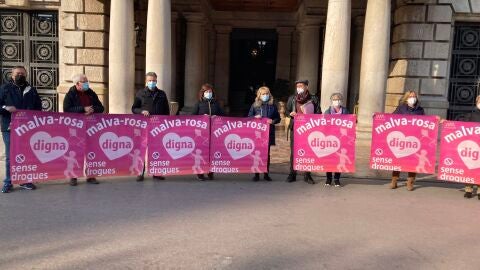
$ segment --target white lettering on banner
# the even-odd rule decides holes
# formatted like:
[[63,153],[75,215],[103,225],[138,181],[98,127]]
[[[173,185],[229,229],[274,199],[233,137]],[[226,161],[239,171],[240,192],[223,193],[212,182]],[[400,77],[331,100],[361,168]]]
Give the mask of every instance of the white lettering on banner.
[[450,143],[457,139],[459,139],[465,136],[474,135],[480,135],[480,127],[469,127],[461,126],[461,129],[455,131],[446,135],[445,138],[446,142]]
[[147,125],[147,121],[138,119],[125,117],[126,118],[113,118],[107,119],[102,117],[100,121],[99,121],[94,125],[87,129],[87,134],[88,136],[92,136],[106,128],[110,127],[123,125],[128,126],[146,129]]
[[457,150],[459,155],[466,166],[470,169],[476,169],[480,168],[480,161],[479,157],[480,153],[480,148],[478,144],[474,141],[470,140],[465,140],[458,145]]
[[37,158],[41,163],[45,163],[56,159],[64,155],[68,151],[69,145],[67,141],[64,137],[59,136],[53,137],[48,133],[43,131],[39,131],[32,135],[30,139],[30,146],[33,152]]
[[261,122],[251,121],[242,122],[244,121],[231,121],[227,120],[225,124],[218,128],[213,132],[213,133],[217,139],[219,137],[223,134],[233,129],[240,128],[250,128],[263,131],[267,131],[269,125]]
[[412,155],[417,152],[420,148],[421,144],[418,138],[411,136],[405,136],[402,132],[398,131],[393,131],[387,135],[387,142],[389,147],[392,152],[397,158],[401,158]]
[[181,127],[183,126],[188,127],[192,127],[204,129],[207,129],[208,125],[208,123],[204,121],[195,119],[187,119],[183,120],[179,119],[174,119],[170,120],[164,119],[163,123],[159,124],[156,124],[156,127],[151,130],[150,133],[153,137],[155,137],[167,130],[174,127]]
[[390,118],[388,121],[382,124],[378,125],[375,129],[376,133],[379,134],[397,126],[404,126],[409,125],[434,130],[436,126],[436,123],[431,121],[422,119],[414,118],[410,119],[410,120],[406,118]]
[[318,131],[313,131],[308,137],[308,142],[312,150],[318,158],[324,157],[332,154],[338,151],[340,147],[340,140],[336,137],[332,135],[326,136],[322,132]]
[[133,141],[130,137],[124,136],[118,137],[115,133],[111,132],[105,132],[100,136],[99,141],[99,145],[102,150],[109,160],[117,159],[126,155],[130,153],[134,146]]
[[181,137],[175,133],[167,133],[162,140],[163,145],[169,155],[175,160],[183,157],[187,155],[191,154],[195,147],[195,143],[193,139],[187,136]]
[[315,127],[329,125],[342,127],[353,128],[354,122],[350,120],[343,119],[337,118],[332,118],[328,119],[324,118],[320,118],[314,119],[315,118],[310,118],[310,120],[306,123],[300,126],[296,129],[296,132],[300,135]]
[[224,142],[226,148],[231,157],[235,160],[242,158],[252,153],[255,147],[255,145],[253,141],[249,138],[242,138],[236,134],[229,134],[229,135],[225,137]]
[[83,128],[84,122],[83,120],[77,119],[62,115],[58,115],[58,117],[48,116],[40,116],[33,115],[33,120],[28,121],[24,124],[20,125],[19,127],[15,128],[15,131],[18,136],[22,136],[29,131],[45,125],[63,125],[70,126],[78,128]]

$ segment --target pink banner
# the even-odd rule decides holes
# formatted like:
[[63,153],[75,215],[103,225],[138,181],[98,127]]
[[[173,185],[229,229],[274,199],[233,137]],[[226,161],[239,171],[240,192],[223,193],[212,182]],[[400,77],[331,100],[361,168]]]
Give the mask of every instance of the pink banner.
[[380,113],[373,116],[372,141],[370,161],[370,168],[378,170],[399,171],[423,173],[435,173],[435,161],[438,132],[438,116],[386,114]]
[[322,172],[355,172],[355,151],[356,129],[356,120],[355,115],[325,115],[304,114],[295,116],[294,127],[294,169],[299,171]]
[[480,184],[480,123],[447,121],[442,124],[439,167],[438,179],[447,181],[464,183],[469,184]]
[[86,116],[87,131],[86,168],[85,172],[87,177],[121,176],[134,175],[138,175],[142,173],[145,159],[147,138],[147,118],[141,115],[101,114]]
[[172,175],[201,174],[208,173],[209,169],[210,121],[209,116],[202,115],[200,116],[150,116],[148,138],[148,175]]
[[210,163],[212,172],[221,173],[256,173],[267,172],[268,147],[269,137],[269,125],[266,118],[244,118],[224,117],[212,116]]
[[34,111],[18,111],[12,115],[11,132],[11,179],[14,184],[20,184],[30,182],[39,182],[56,179],[62,179],[83,176],[85,140],[85,124],[83,114],[57,113],[53,113]]

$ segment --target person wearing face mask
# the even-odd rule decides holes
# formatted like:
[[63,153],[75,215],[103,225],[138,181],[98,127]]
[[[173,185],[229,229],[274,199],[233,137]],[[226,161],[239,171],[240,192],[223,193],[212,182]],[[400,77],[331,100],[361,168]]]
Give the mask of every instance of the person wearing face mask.
[[[95,113],[100,113],[104,112],[104,107],[100,101],[97,95],[90,87],[89,81],[85,74],[77,74],[73,76],[72,80],[74,84],[69,90],[66,95],[63,102],[63,111],[71,113],[81,113],[85,115],[89,115]],[[87,178],[87,183],[92,184],[100,184],[95,178],[91,178]],[[70,178],[70,186],[77,186],[77,178]]]
[[[423,108],[419,104],[417,93],[412,90],[408,90],[410,91],[406,91],[400,101],[400,104],[392,114],[416,115],[424,115],[425,113]],[[407,185],[407,190],[412,191],[414,190],[414,184],[416,176],[416,172],[408,172]],[[391,189],[396,189],[398,180],[400,175],[400,171],[392,171],[392,180],[390,186]]]
[[[267,159],[267,173],[264,173],[263,179],[267,181],[273,181],[269,175],[270,159],[270,146],[275,145],[275,124],[280,123],[280,116],[276,104],[274,103],[274,99],[268,87],[263,86],[258,89],[257,94],[255,101],[251,106],[247,117],[267,118],[270,125],[269,134],[268,161]],[[252,180],[255,181],[259,181],[260,177],[259,173],[255,173],[255,174]]]
[[[5,84],[0,87],[0,110],[1,128],[3,140],[5,147],[5,161],[6,165],[5,172],[6,176],[4,180],[4,184],[2,188],[2,193],[8,193],[14,190],[11,182],[10,165],[10,131],[11,115],[17,110],[35,110],[39,111],[42,110],[41,100],[35,87],[30,86],[26,79],[27,72],[23,66],[17,66],[11,69],[11,79]],[[37,187],[32,183],[27,183],[19,186],[24,189],[33,190]]]
[[[151,115],[170,115],[170,110],[169,103],[165,92],[157,88],[157,74],[154,72],[147,72],[145,76],[145,87],[139,90],[136,94],[132,108],[132,112],[135,114],[141,114],[146,117],[148,117]],[[142,174],[137,176],[136,181],[140,182],[144,180],[145,163]],[[163,180],[166,179],[162,176],[155,176],[154,174],[153,178],[157,180]]]
[[[476,107],[472,113],[471,113],[469,118],[468,121],[471,122],[475,122],[480,123],[480,95],[476,97]],[[465,188],[465,192],[464,197],[467,198],[472,198],[474,190],[475,189],[477,189],[477,196],[480,201],[480,194],[478,190],[478,186],[476,185],[466,185]]]
[[[349,112],[347,108],[342,105],[343,99],[343,95],[340,93],[333,93],[330,98],[331,102],[331,106],[323,113],[328,114],[349,114]],[[327,178],[325,184],[325,186],[331,186],[332,184],[332,173],[333,175],[334,183],[335,187],[341,187],[340,178],[341,175],[340,172],[334,172],[334,175],[331,171],[326,173]]]
[[[213,86],[207,83],[206,83],[201,86],[201,88],[198,93],[198,101],[194,106],[192,114],[195,115],[207,115],[211,116],[215,115],[220,116],[225,116],[224,112],[216,99],[215,92]],[[203,174],[197,174],[197,178],[202,181],[207,179]],[[207,176],[209,180],[213,180],[214,176],[213,172],[209,172]]]
[[[294,119],[297,114],[322,114],[318,97],[309,93],[308,86],[308,80],[299,80],[295,82],[296,90],[295,94],[289,97],[286,106],[286,113],[287,117],[291,118],[288,129],[289,133],[291,150],[290,157],[290,172],[287,178],[287,182],[292,182],[296,181],[296,176],[297,172],[293,169],[293,156],[294,134],[293,129],[294,123]],[[305,172],[304,181],[310,184],[315,184],[310,172]]]

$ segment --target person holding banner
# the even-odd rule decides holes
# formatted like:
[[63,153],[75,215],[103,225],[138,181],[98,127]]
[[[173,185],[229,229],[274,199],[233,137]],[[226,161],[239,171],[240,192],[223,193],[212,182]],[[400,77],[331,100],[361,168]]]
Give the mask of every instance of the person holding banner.
[[[294,119],[297,114],[321,114],[320,102],[318,97],[309,93],[308,86],[308,80],[298,80],[295,82],[296,90],[296,94],[290,96],[287,102],[286,107],[286,114],[291,120],[288,129],[291,142],[290,144],[291,148],[290,161],[290,172],[287,178],[287,182],[292,182],[296,181],[296,176],[297,172],[293,169],[293,160],[294,138],[294,134],[293,127]],[[310,172],[305,172],[304,178],[305,182],[311,184],[315,184]]]
[[[406,91],[400,101],[400,104],[392,114],[415,115],[424,115],[425,113],[423,108],[419,104],[418,96],[416,92],[412,90],[408,90],[410,91]],[[407,185],[407,191],[414,191],[414,184],[416,176],[416,172],[408,172]],[[391,189],[397,189],[397,182],[400,176],[400,171],[392,171],[392,178],[390,186]]]
[[[342,105],[343,99],[343,95],[340,93],[333,93],[330,98],[331,102],[331,106],[325,111],[325,114],[349,114],[349,112],[347,108],[343,106]],[[333,175],[334,183],[335,187],[341,187],[340,179],[341,173],[339,172],[334,172]],[[326,178],[325,186],[331,186],[332,184],[332,172],[327,172],[326,174],[327,180]]]
[[[66,95],[63,102],[63,111],[73,113],[80,113],[86,115],[90,115],[94,113],[100,113],[104,112],[104,107],[100,101],[97,95],[90,87],[88,79],[85,74],[77,74],[73,76],[72,80],[74,84],[69,90]],[[100,184],[94,177],[86,178],[86,182],[90,184]],[[77,178],[70,178],[70,186],[77,186]]]
[[[270,125],[269,134],[268,156],[267,165],[267,173],[264,173],[263,179],[267,181],[273,181],[269,175],[270,157],[270,146],[275,145],[275,124],[280,123],[280,116],[276,105],[268,87],[263,86],[258,89],[257,94],[255,101],[251,106],[248,115],[250,117],[262,118],[263,117],[267,118]],[[259,173],[255,173],[255,174],[252,180],[255,181],[259,181]]]
[[[10,131],[11,117],[14,112],[21,109],[26,110],[35,110],[39,111],[42,110],[41,100],[35,87],[30,86],[26,79],[27,72],[23,66],[17,66],[11,69],[11,79],[5,84],[0,87],[0,102],[1,128],[3,140],[5,145],[6,167],[5,171],[6,175],[1,193],[8,193],[14,190],[11,180],[10,167]],[[37,187],[32,183],[20,184],[21,189],[33,190]]]
[[[135,114],[141,114],[148,118],[151,115],[170,115],[170,109],[168,100],[166,94],[163,90],[157,88],[157,74],[154,72],[147,72],[145,76],[145,87],[139,90],[136,95],[132,107],[132,112]],[[143,181],[144,177],[145,165],[141,174],[137,176],[136,181]],[[166,179],[162,176],[158,176],[154,175],[153,178],[159,180],[163,180]]]
[[[201,88],[198,93],[198,101],[194,106],[192,114],[195,115],[224,116],[225,114],[221,107],[216,99],[215,91],[211,84],[206,83],[201,86]],[[206,180],[204,174],[197,174],[198,180],[202,181]],[[207,175],[209,180],[214,180],[214,173],[210,171]]]
[[[472,113],[470,114],[469,121],[472,122],[480,122],[480,96],[479,94],[476,98],[476,107]],[[466,185],[465,188],[465,192],[464,197],[467,198],[471,198],[475,187],[476,190],[477,188],[477,196],[480,201],[480,194],[478,191],[478,186],[476,185]]]

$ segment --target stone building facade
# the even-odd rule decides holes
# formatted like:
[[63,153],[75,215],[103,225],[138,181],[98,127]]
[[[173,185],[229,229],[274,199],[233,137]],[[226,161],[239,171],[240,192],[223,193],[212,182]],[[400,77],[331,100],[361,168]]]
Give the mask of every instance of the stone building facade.
[[[29,64],[42,49],[34,50],[38,37],[26,32],[34,26],[23,25],[24,31],[12,31],[12,25],[37,21],[42,25],[49,25],[58,30],[41,44],[57,56],[48,63],[43,63],[44,73],[30,72],[30,82],[40,82],[53,75],[53,82],[45,90],[45,108],[61,108],[50,103],[61,104],[65,93],[72,84],[71,77],[77,73],[86,73],[92,86],[111,113],[128,113],[136,89],[142,87],[146,70],[159,73],[159,86],[167,92],[170,100],[178,102],[182,111],[187,112],[195,102],[200,85],[206,81],[213,84],[223,105],[234,114],[241,115],[251,96],[250,89],[265,84],[273,88],[278,98],[283,98],[294,90],[292,83],[296,78],[309,79],[311,91],[321,95],[323,110],[328,106],[328,98],[334,92],[344,92],[348,105],[358,113],[360,130],[369,131],[372,113],[379,111],[392,112],[405,89],[411,89],[419,91],[422,104],[428,113],[451,119],[461,119],[473,108],[475,95],[480,94],[480,0],[314,0],[252,1],[230,0],[114,0],[0,0],[2,30],[0,37],[2,48],[2,75],[8,77],[8,68],[16,64],[28,64],[31,71],[35,71],[36,63]],[[49,19],[35,14],[50,14],[56,19]],[[25,57],[11,56],[22,51]]]

